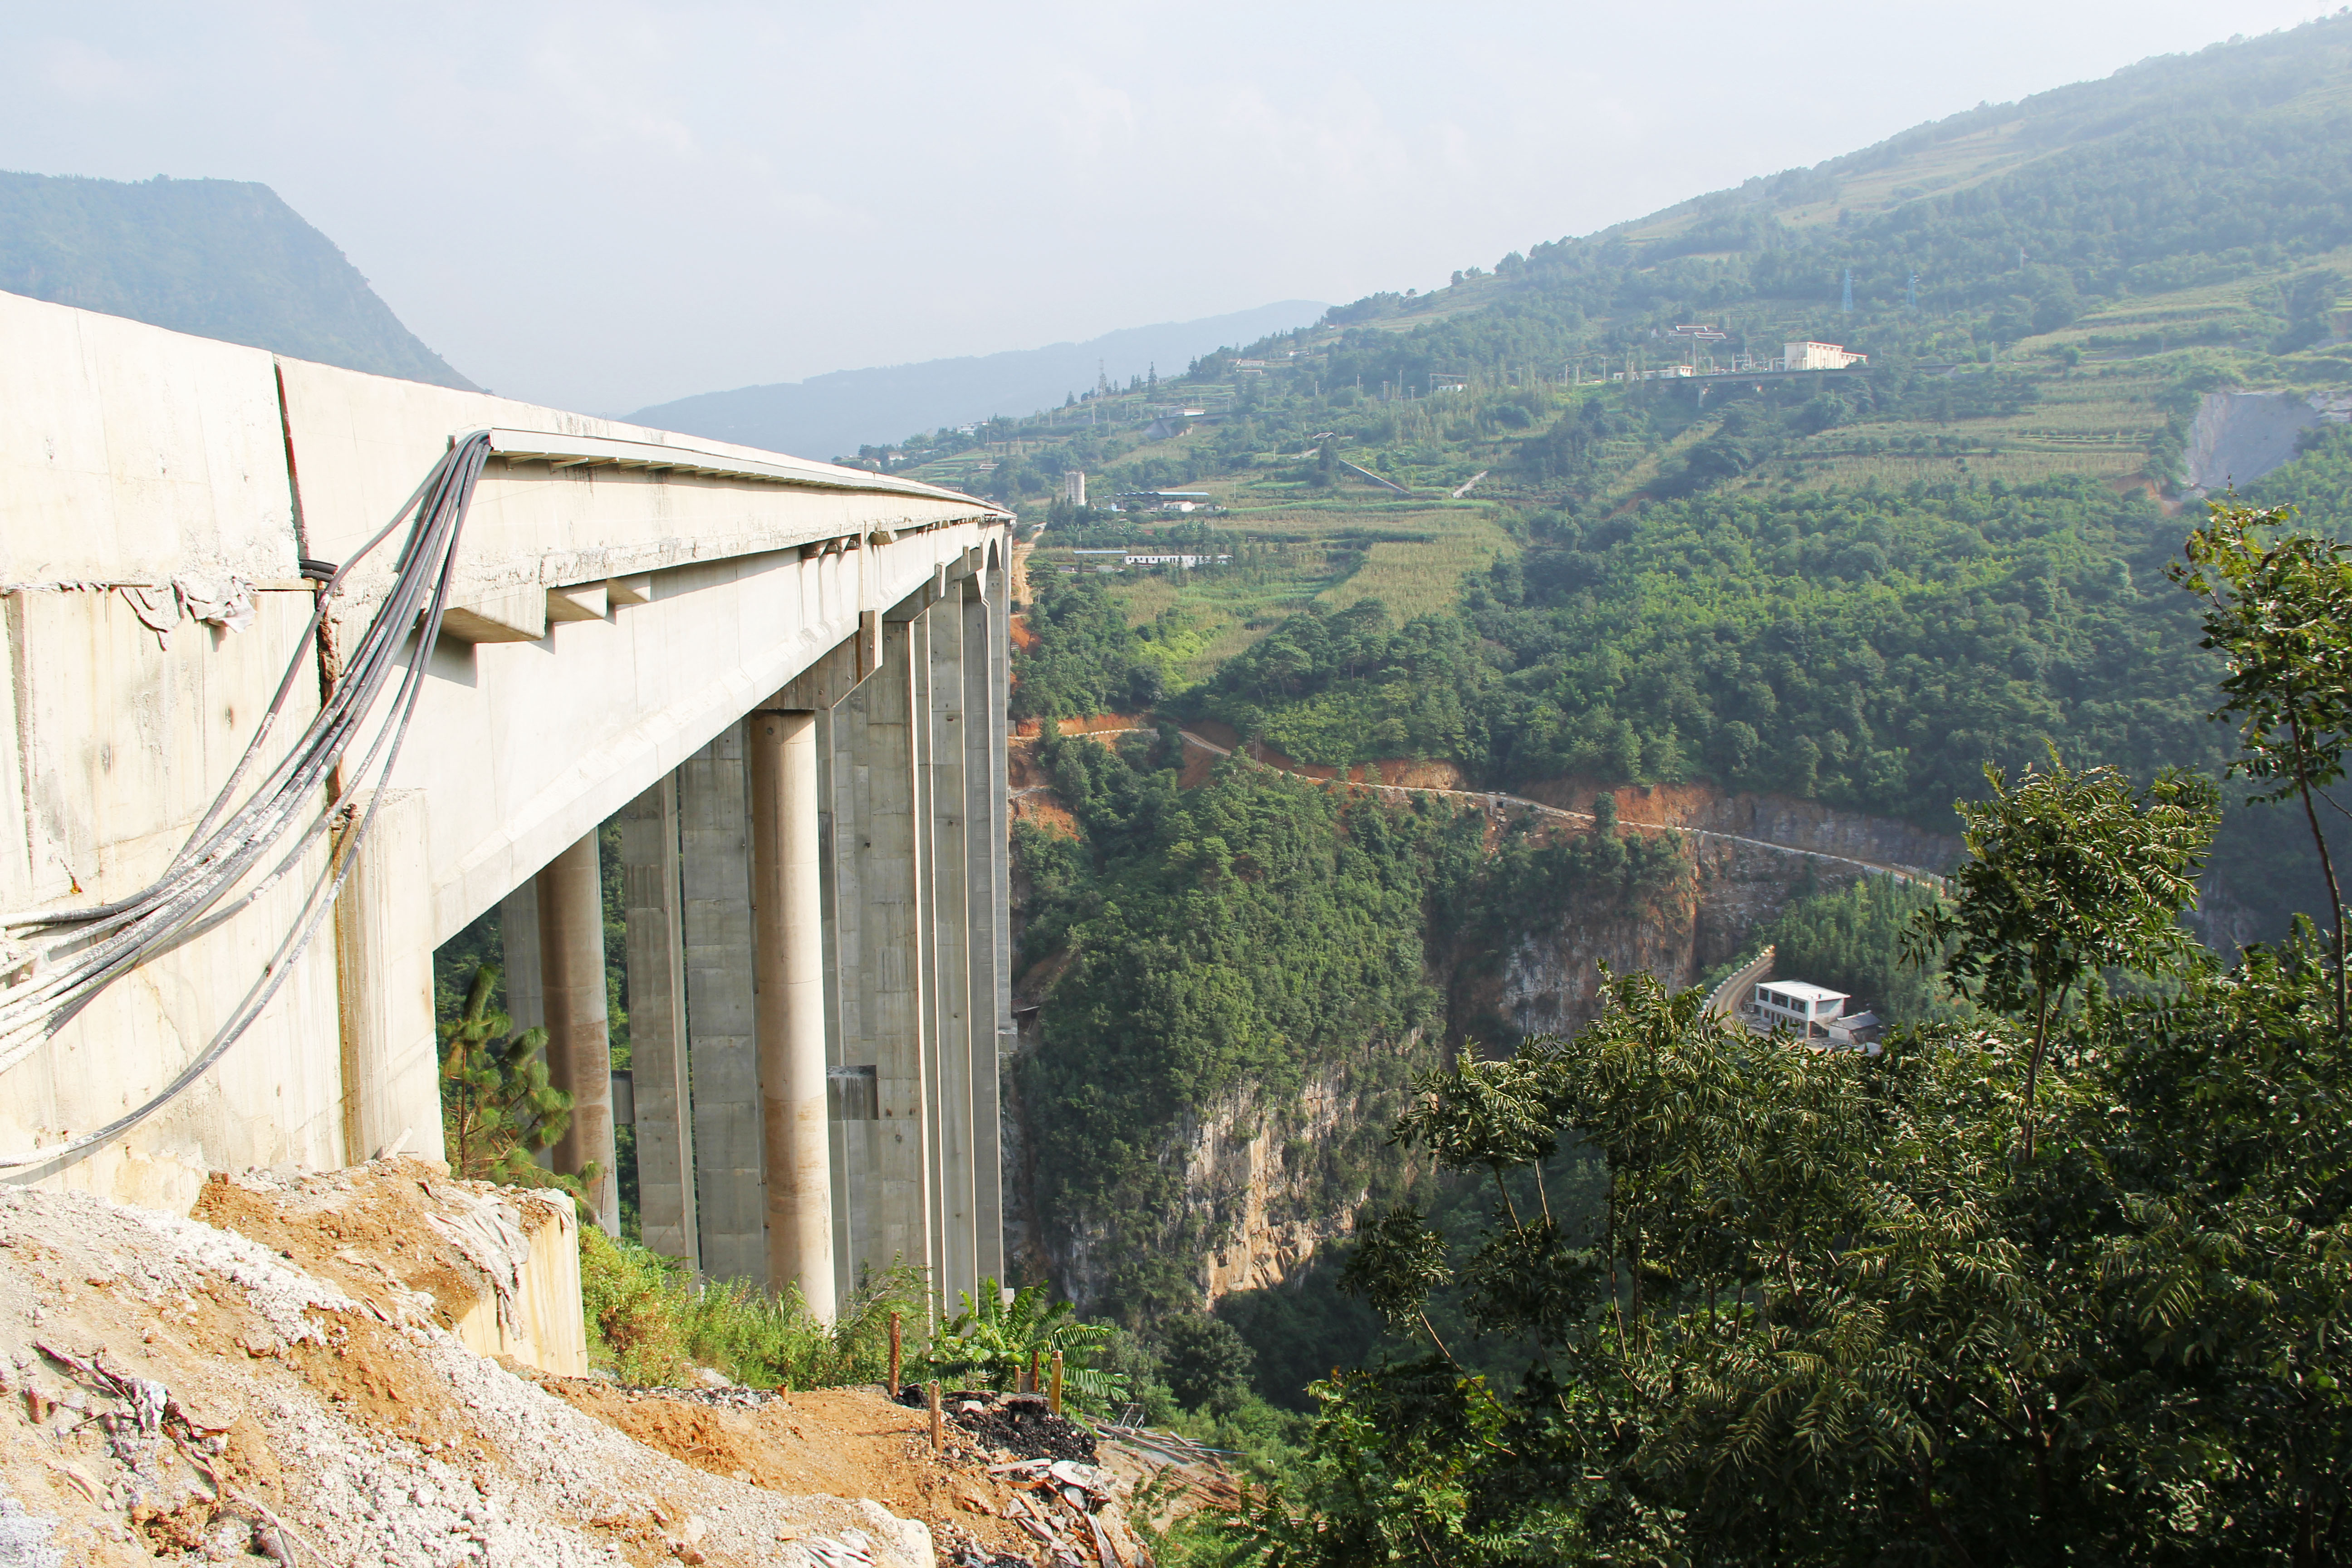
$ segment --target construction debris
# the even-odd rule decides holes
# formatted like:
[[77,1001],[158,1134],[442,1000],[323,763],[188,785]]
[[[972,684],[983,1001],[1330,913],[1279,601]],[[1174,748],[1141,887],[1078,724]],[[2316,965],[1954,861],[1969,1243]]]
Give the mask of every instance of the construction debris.
[[[948,1418],[982,1442],[1024,1458],[1066,1459],[1092,1463],[1097,1458],[1097,1439],[1087,1428],[1048,1411],[1045,1395],[959,1390],[943,1394],[943,1405]],[[900,1394],[900,1404],[919,1407],[925,1401],[922,1390],[910,1387]]]

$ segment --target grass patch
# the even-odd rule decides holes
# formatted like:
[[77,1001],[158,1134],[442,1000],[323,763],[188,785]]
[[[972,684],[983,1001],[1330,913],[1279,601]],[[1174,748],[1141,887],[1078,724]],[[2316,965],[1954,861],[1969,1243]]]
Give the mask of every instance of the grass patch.
[[1230,568],[1161,574],[1130,572],[1104,579],[1129,625],[1140,628],[1176,608],[1189,616],[1182,639],[1158,657],[1173,691],[1186,689],[1207,679],[1220,663],[1251,647],[1284,618],[1313,601],[1339,610],[1367,597],[1379,597],[1398,620],[1450,610],[1458,600],[1464,573],[1485,567],[1499,553],[1515,554],[1519,547],[1486,505],[1472,502],[1365,502],[1349,499],[1300,501],[1286,498],[1277,507],[1228,513],[1214,522],[1221,534],[1274,549]]
[[1487,566],[1497,554],[1517,554],[1518,546],[1507,532],[1487,517],[1480,516],[1470,525],[1427,542],[1373,542],[1366,552],[1364,564],[1345,579],[1316,595],[1318,601],[1336,610],[1369,597],[1381,599],[1397,621],[1451,610],[1459,599],[1464,574]]
[[745,1386],[804,1388],[877,1383],[887,1376],[888,1315],[899,1312],[907,1328],[906,1362],[915,1363],[928,1312],[919,1271],[898,1268],[854,1296],[833,1324],[819,1321],[794,1290],[777,1297],[742,1281],[694,1283],[684,1263],[583,1225],[581,1235],[582,1293],[592,1364],[635,1386],[686,1385],[697,1367],[713,1367]]

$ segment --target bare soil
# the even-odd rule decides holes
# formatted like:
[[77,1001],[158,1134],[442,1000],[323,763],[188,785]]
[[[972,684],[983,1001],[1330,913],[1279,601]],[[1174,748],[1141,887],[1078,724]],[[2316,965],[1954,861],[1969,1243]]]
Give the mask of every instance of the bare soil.
[[977,1444],[933,1459],[924,1415],[894,1408],[875,1390],[798,1394],[742,1411],[539,1375],[474,1354],[444,1327],[482,1286],[425,1218],[459,1214],[480,1192],[415,1161],[386,1161],[344,1172],[215,1183],[194,1220],[110,1205],[81,1193],[0,1189],[0,1541],[12,1563],[112,1565],[167,1560],[435,1568],[456,1564],[854,1564],[908,1568],[1009,1551],[1040,1561],[1045,1552],[1002,1517],[1018,1483],[992,1476]]
[[1031,1557],[1039,1544],[1004,1516],[1018,1488],[987,1468],[1012,1456],[990,1449],[950,1425],[947,1452],[932,1454],[928,1413],[894,1405],[878,1387],[798,1391],[775,1396],[751,1409],[709,1404],[685,1391],[632,1390],[593,1380],[541,1378],[540,1384],[570,1405],[641,1443],[706,1473],[778,1491],[870,1498],[899,1516],[925,1522],[944,1552],[961,1535],[990,1553]]

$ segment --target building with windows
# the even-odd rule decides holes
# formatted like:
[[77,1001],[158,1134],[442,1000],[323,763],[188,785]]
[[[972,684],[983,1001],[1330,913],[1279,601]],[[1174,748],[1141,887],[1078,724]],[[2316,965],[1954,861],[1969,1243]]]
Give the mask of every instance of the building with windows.
[[1875,1051],[1883,1026],[1875,1015],[1866,1010],[1850,1014],[1845,1011],[1852,995],[1802,982],[1765,980],[1755,984],[1748,1014],[1751,1026],[1763,1033],[1784,1028],[1811,1043],[1839,1048]]
[[1802,982],[1769,981],[1756,985],[1754,1007],[1764,1027],[1785,1026],[1809,1038],[1825,1038],[1830,1021],[1840,1016],[1850,995]]
[[1788,371],[1838,371],[1867,363],[1867,354],[1846,351],[1842,345],[1814,342],[1784,342],[1781,369]]

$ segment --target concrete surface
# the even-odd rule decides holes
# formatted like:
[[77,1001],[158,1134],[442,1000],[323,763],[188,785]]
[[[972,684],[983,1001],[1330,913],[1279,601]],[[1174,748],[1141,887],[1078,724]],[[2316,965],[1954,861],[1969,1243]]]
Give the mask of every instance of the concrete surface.
[[[166,863],[223,784],[289,664],[302,665],[271,745],[293,745],[387,584],[397,537],[353,572],[315,649],[304,638],[315,595],[297,563],[342,560],[394,517],[453,439],[480,428],[498,433],[457,554],[457,613],[432,648],[414,729],[333,919],[247,1036],[176,1101],[109,1146],[11,1177],[184,1212],[206,1171],[359,1161],[406,1135],[408,1152],[439,1152],[430,953],[486,909],[503,908],[510,1007],[518,1026],[551,1022],[536,875],[609,818],[665,790],[677,805],[631,863],[661,879],[674,843],[676,904],[643,887],[646,953],[671,948],[688,1059],[659,1061],[639,1105],[674,1125],[667,1223],[716,1274],[766,1274],[740,719],[791,689],[816,720],[828,1053],[883,1068],[895,1151],[881,1162],[894,1192],[857,1257],[940,1264],[943,1222],[962,1234],[986,1208],[975,1190],[937,1208],[939,1148],[995,1177],[973,1133],[948,1131],[941,1091],[959,1127],[993,1100],[993,1054],[965,1043],[971,1076],[941,1080],[936,1036],[981,1037],[971,1009],[1002,986],[1002,925],[983,935],[980,861],[952,795],[981,804],[1001,841],[1001,806],[974,794],[975,762],[939,763],[946,718],[916,706],[934,680],[976,687],[930,653],[939,637],[971,640],[968,577],[1003,582],[1010,521],[983,503],[918,485],[501,399],[328,368],[0,294],[0,619],[8,671],[0,688],[0,904],[12,912],[64,909],[138,890]],[[54,1144],[144,1102],[208,1041],[270,963],[304,899],[329,875],[324,840],[227,921],[155,955],[0,1079],[0,1149]],[[199,597],[233,579],[254,589],[254,621],[242,632],[157,614],[176,580]],[[997,731],[1003,700],[1001,608],[983,618]],[[959,853],[966,885],[946,910],[932,904],[941,853]],[[955,995],[941,1014],[937,954],[956,945],[995,957],[950,959]],[[847,799],[880,844],[851,849],[838,830]],[[958,1241],[959,1271],[990,1244]]]
[[815,714],[812,711],[761,710],[747,719],[755,942],[755,1026],[761,1100],[768,1278],[779,1286],[791,1280],[820,1318],[832,1319],[835,1301],[828,1144]]

